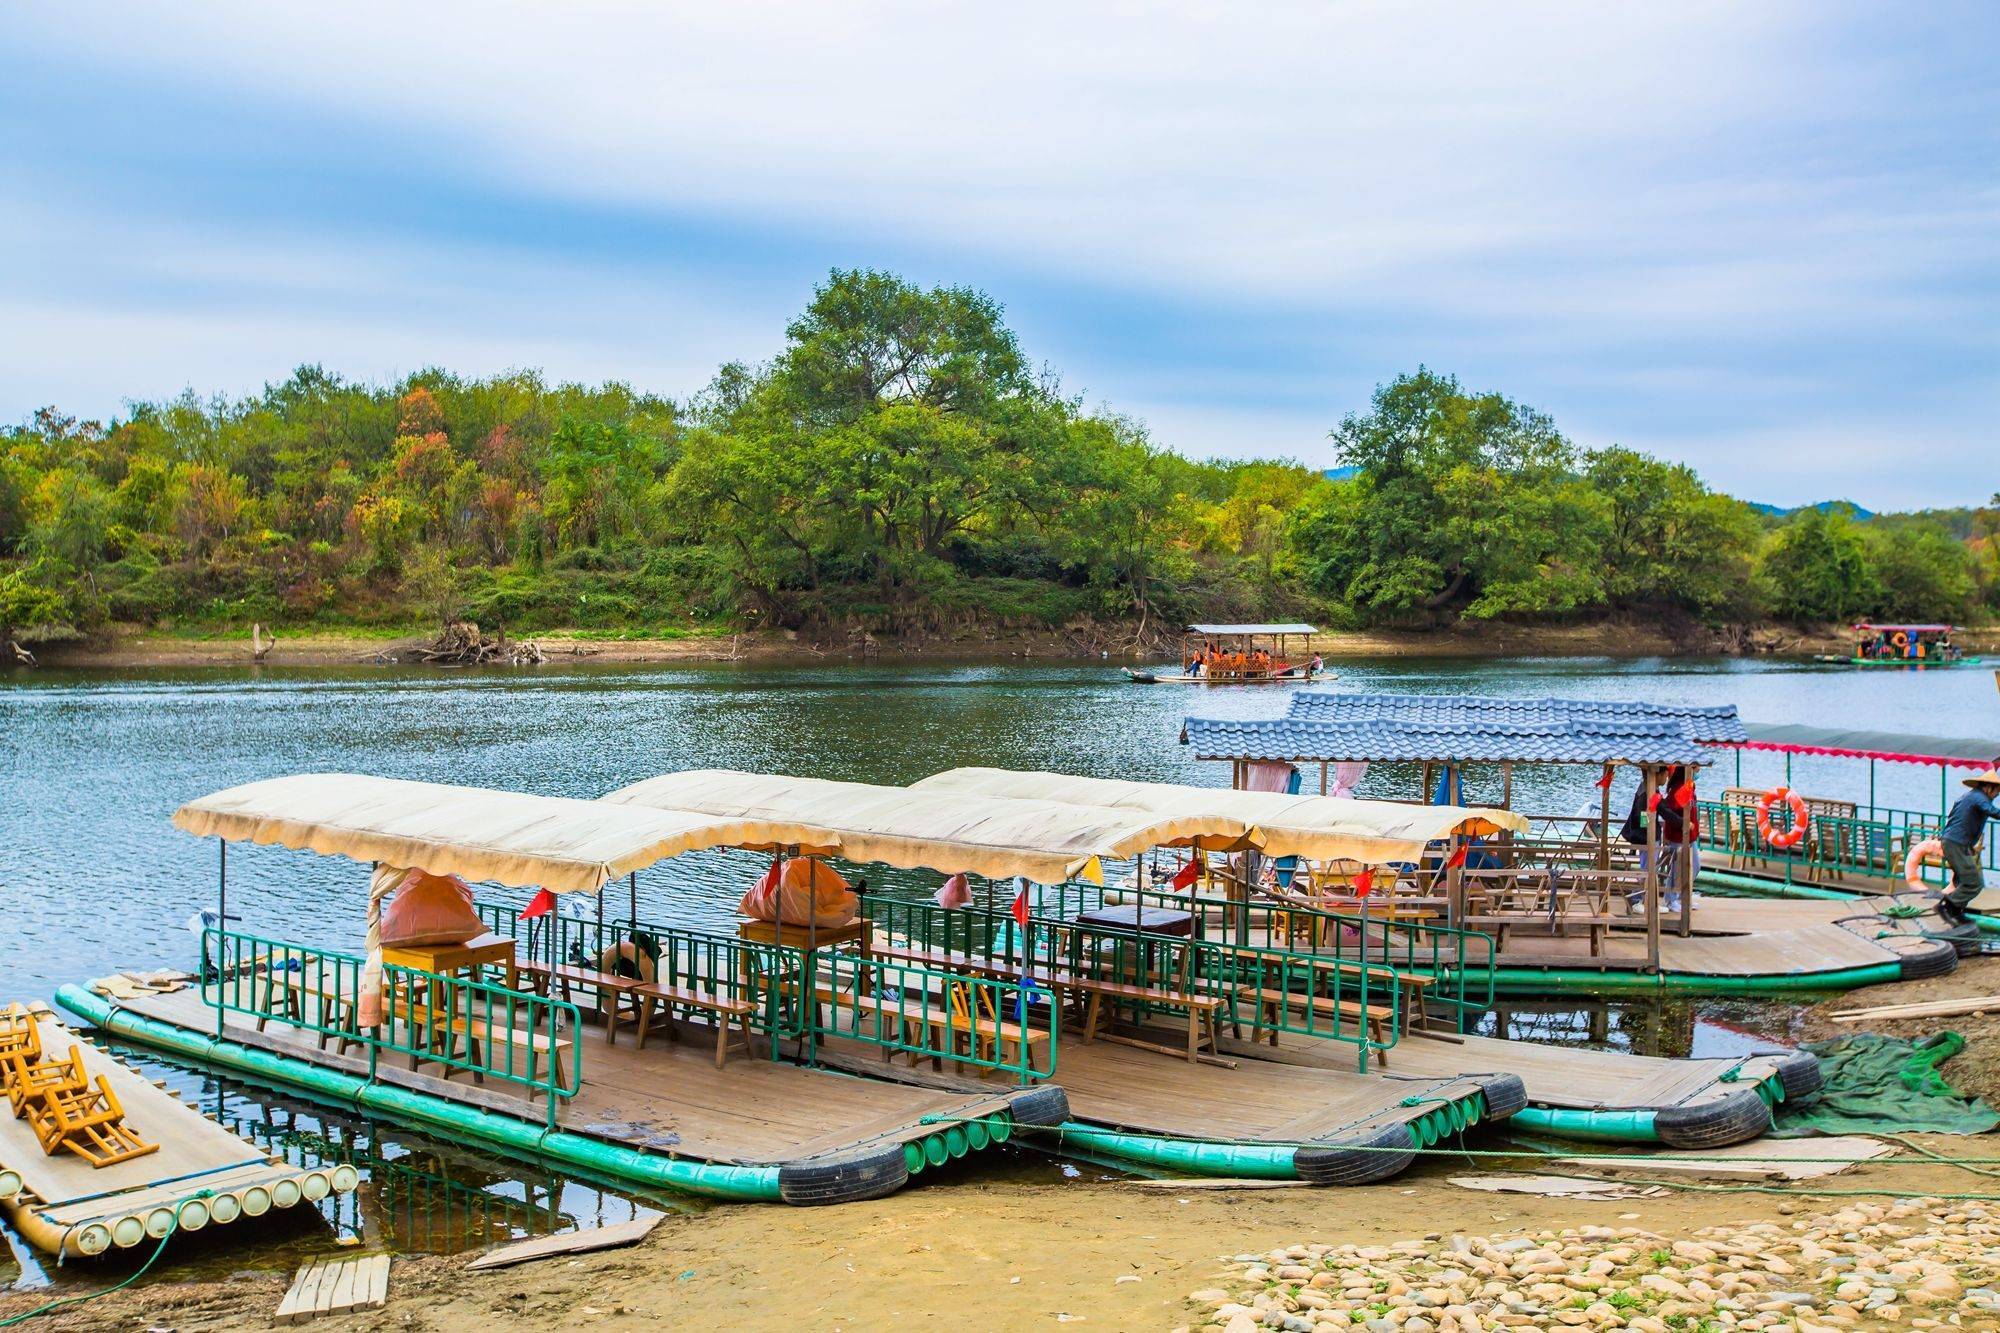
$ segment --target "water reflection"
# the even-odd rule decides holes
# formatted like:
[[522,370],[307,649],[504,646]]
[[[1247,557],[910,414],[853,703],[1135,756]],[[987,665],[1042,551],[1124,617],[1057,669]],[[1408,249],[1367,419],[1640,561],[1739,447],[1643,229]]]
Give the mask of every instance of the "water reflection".
[[1509,1000],[1495,1005],[1468,1028],[1476,1034],[1653,1056],[1713,1058],[1740,1057],[1795,1042],[1803,1009],[1797,1001],[1667,997],[1580,1002],[1574,998]]

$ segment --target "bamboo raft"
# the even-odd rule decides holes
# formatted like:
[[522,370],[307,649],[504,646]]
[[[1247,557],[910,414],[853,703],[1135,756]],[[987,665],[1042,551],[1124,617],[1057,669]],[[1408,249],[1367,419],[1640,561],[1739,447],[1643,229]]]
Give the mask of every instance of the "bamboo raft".
[[25,1121],[0,1115],[0,1212],[35,1247],[54,1256],[86,1257],[162,1239],[175,1231],[196,1231],[310,1203],[356,1188],[358,1173],[350,1164],[310,1170],[295,1167],[236,1136],[43,1012],[34,1015],[43,1049],[67,1052],[74,1046],[92,1083],[103,1077],[124,1109],[126,1126],[158,1151],[98,1168],[74,1154],[46,1155]]
[[630,1182],[730,1199],[820,1203],[875,1197],[900,1189],[913,1175],[1004,1141],[1027,1124],[1059,1124],[1067,1114],[1061,1090],[1053,1087],[917,1086],[763,1059],[733,1059],[716,1068],[708,1041],[655,1042],[643,1050],[593,1040],[580,1090],[560,1104],[552,1131],[542,1105],[519,1094],[381,1062],[371,1073],[367,1059],[323,1048],[312,1032],[271,1021],[262,1032],[248,1016],[230,1013],[218,1038],[215,1010],[194,990],[113,1000],[71,985],[57,992],[57,1003],[128,1039],[299,1090],[320,1099],[448,1133],[515,1156],[552,1161]]

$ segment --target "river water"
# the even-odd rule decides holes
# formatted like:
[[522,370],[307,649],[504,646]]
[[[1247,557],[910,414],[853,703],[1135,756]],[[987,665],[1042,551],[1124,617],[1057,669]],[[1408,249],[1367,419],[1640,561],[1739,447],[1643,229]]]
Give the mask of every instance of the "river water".
[[[0,999],[46,996],[59,984],[122,968],[193,964],[187,917],[215,901],[216,847],[173,830],[168,818],[181,801],[245,781],[299,771],[343,771],[589,797],[664,771],[717,766],[899,784],[965,764],[1227,785],[1226,765],[1195,762],[1177,740],[1184,714],[1254,718],[1282,712],[1286,687],[1135,686],[1104,661],[1046,664],[587,666],[473,672],[391,667],[0,672]],[[1899,672],[1738,660],[1526,658],[1483,661],[1403,659],[1341,661],[1331,689],[1737,703],[1745,718],[1972,737],[2000,737],[2000,697],[1987,670]],[[368,871],[338,858],[240,845],[229,852],[230,906],[250,932],[356,948]],[[728,853],[686,857],[640,875],[642,910],[652,919],[720,925],[759,865]],[[1608,1039],[1642,1049],[1720,1051],[1783,1020],[1765,1008],[1717,1006],[1619,1013]],[[1594,773],[1547,769],[1517,776],[1516,808],[1567,814],[1585,805]],[[1882,764],[1876,781],[1881,803],[1934,810],[1942,793],[1936,769]],[[1799,761],[1796,780],[1817,795],[1866,797],[1865,767],[1847,760]],[[1510,1014],[1515,1032],[1565,1039],[1594,1034],[1570,1012]],[[205,1083],[251,1120],[267,1107],[273,1124],[300,1110],[295,1103]],[[479,1191],[491,1194],[497,1169],[509,1197],[533,1197],[537,1180],[515,1169],[478,1167]],[[393,1155],[425,1154],[463,1167],[467,1157],[368,1126]],[[1413,795],[1414,774],[1387,768],[1371,773],[1362,794]],[[1746,757],[1742,780],[1763,787],[1784,774],[1781,758]],[[605,1206],[566,1196],[543,1220]],[[896,886],[923,891],[938,877],[885,875]],[[611,1210],[647,1205],[615,1195]]]

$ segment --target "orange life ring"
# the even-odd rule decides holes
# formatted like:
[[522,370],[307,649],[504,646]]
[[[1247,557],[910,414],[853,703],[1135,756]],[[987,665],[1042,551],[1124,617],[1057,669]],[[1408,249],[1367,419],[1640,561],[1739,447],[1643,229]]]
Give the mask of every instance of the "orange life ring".
[[[1789,850],[1799,845],[1806,837],[1811,825],[1811,815],[1805,800],[1795,792],[1781,786],[1761,795],[1757,803],[1757,828],[1760,836],[1774,849]],[[1792,817],[1791,828],[1775,831],[1770,820],[1774,809],[1781,802],[1788,806]]]
[[1921,868],[1926,862],[1941,863],[1943,859],[1943,847],[1940,839],[1924,839],[1912,845],[1904,863],[1904,878],[1910,887],[1917,890],[1926,890],[1931,887],[1922,879]]
[[1899,649],[1906,648],[1909,642],[1908,635],[1902,631],[1896,631],[1891,636],[1891,641],[1894,647]]

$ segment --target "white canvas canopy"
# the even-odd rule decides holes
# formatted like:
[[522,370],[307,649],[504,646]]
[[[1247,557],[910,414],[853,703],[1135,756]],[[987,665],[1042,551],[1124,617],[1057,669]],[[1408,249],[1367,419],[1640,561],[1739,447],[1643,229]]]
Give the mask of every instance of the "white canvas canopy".
[[590,801],[343,773],[293,775],[241,785],[186,803],[173,816],[174,825],[196,835],[287,847],[518,887],[542,887],[558,893],[596,891],[613,879],[686,851],[780,841],[812,847],[822,831],[749,819],[643,809]]
[[1299,855],[1314,860],[1353,860],[1371,864],[1418,859],[1427,844],[1454,834],[1490,835],[1503,829],[1526,832],[1526,818],[1509,810],[1420,805],[1319,796],[1291,795],[967,766],[940,773],[911,785],[911,792],[950,793],[1001,800],[1031,795],[1040,800],[1146,812],[1157,815],[1225,814],[1255,829],[1255,844],[1269,856]]
[[659,776],[608,794],[605,803],[781,823],[792,821],[827,830],[839,854],[850,860],[1000,878],[1023,876],[1041,883],[1060,883],[1076,877],[1091,858],[1126,858],[1156,846],[1181,845],[1227,850],[1246,845],[1256,832],[1238,817],[1223,811],[1156,811],[1094,808],[1077,803],[1018,798],[998,800],[981,795],[724,770],[697,770]]

